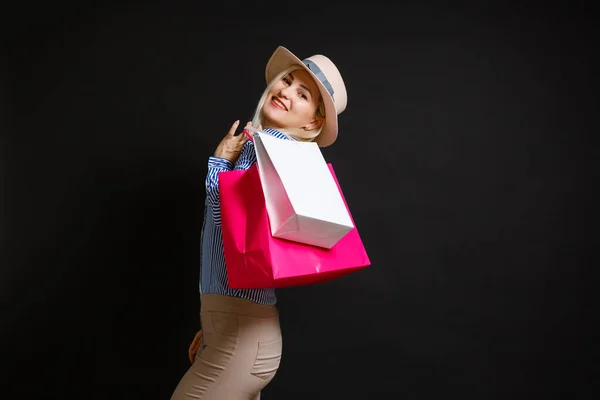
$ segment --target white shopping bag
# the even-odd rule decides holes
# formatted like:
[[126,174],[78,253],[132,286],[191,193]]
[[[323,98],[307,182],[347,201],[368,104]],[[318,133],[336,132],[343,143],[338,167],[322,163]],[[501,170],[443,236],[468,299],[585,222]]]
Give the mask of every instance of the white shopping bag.
[[266,203],[272,236],[329,249],[354,228],[352,221],[339,190],[318,145],[313,142],[302,142],[277,138],[263,132],[253,136],[259,172]]

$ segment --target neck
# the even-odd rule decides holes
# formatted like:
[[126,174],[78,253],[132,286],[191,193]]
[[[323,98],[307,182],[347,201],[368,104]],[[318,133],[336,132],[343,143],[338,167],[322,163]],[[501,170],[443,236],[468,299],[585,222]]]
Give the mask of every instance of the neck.
[[264,124],[263,129],[272,129],[280,131],[281,129],[285,129],[283,128],[271,125],[265,125]]

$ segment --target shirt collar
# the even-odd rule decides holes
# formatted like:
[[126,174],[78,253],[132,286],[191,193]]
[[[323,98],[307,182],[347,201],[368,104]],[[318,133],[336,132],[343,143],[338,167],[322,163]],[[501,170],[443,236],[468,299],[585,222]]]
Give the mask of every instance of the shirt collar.
[[296,141],[298,140],[288,135],[273,128],[266,128],[262,130],[265,132],[271,134],[276,137],[282,139],[292,140]]

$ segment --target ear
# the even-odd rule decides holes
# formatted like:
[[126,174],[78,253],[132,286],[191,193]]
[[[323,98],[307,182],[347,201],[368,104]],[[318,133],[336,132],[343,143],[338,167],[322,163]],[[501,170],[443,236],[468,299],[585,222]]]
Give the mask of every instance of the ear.
[[325,118],[321,117],[315,117],[311,122],[303,127],[304,130],[306,131],[315,130],[319,128],[324,124],[325,120]]

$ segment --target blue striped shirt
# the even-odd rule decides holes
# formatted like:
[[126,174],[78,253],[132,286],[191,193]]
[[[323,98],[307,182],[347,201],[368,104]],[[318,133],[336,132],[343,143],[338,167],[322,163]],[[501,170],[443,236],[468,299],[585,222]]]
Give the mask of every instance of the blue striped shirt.
[[[277,301],[274,289],[234,289],[229,287],[223,248],[220,207],[220,197],[218,185],[218,173],[233,170],[248,170],[256,161],[256,155],[253,142],[249,140],[244,146],[235,165],[226,159],[210,156],[208,163],[208,171],[205,183],[206,187],[206,195],[204,219],[201,237],[201,265],[199,290],[201,294],[220,294],[247,299],[262,304],[274,305]],[[288,136],[276,130],[268,128],[263,130],[281,139],[294,140]]]

